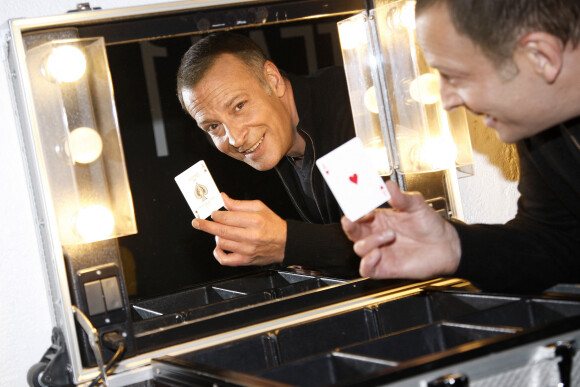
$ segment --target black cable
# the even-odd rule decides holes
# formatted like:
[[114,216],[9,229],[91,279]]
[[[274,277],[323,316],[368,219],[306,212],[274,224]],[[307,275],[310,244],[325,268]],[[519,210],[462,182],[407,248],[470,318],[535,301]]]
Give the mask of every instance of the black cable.
[[[108,372],[118,361],[124,352],[125,348],[124,342],[119,342],[117,351],[104,368],[105,375],[109,373]],[[89,386],[90,387],[95,387],[103,378],[103,372],[101,372],[92,382]]]

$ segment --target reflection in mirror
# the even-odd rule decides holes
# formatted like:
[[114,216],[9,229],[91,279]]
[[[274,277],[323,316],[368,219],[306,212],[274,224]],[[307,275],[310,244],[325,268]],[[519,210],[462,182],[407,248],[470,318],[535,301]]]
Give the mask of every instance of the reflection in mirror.
[[[219,152],[187,113],[182,110],[176,95],[176,73],[182,56],[189,47],[204,35],[193,35],[107,46],[107,50],[113,82],[118,115],[139,234],[119,238],[119,242],[127,290],[133,300],[147,299],[194,287],[200,284],[255,271],[252,267],[235,268],[220,266],[213,256],[215,241],[213,236],[194,229],[191,225],[193,215],[174,180],[176,176],[201,159],[205,161],[219,189],[235,199],[260,199],[283,219],[300,219],[274,171],[260,172]],[[250,36],[279,68],[294,74],[309,74],[320,68],[342,63],[336,23],[344,16],[291,23],[270,25],[257,29],[240,29],[235,32]]]

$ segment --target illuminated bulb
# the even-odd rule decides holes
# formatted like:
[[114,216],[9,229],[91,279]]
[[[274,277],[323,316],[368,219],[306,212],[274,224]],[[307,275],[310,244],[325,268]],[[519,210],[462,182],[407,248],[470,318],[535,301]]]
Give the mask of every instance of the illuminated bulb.
[[371,138],[369,142],[365,144],[365,151],[368,156],[371,160],[376,169],[380,175],[390,175],[390,165],[391,165],[385,145],[381,137],[380,136],[376,136]]
[[415,29],[415,7],[416,1],[407,1],[401,9],[400,14],[400,24],[409,29]]
[[93,162],[102,154],[103,144],[101,137],[97,131],[88,127],[79,127],[69,133],[69,147],[73,161],[83,164],[87,164]]
[[431,104],[435,103],[440,100],[439,85],[439,77],[435,74],[430,73],[426,73],[413,80],[410,84],[409,88],[410,94],[412,99],[418,102],[425,104]]
[[378,105],[374,86],[372,86],[365,92],[364,97],[364,104],[367,109],[373,113],[378,114],[379,110],[378,109]]
[[415,1],[407,1],[402,7],[398,7],[392,8],[388,11],[386,18],[387,24],[391,30],[395,31],[401,28],[401,27],[409,29],[415,29]]
[[46,71],[59,82],[73,82],[79,79],[84,73],[86,69],[86,61],[82,52],[75,47],[66,45],[67,46],[60,46],[55,48],[48,58],[46,64]]
[[341,47],[346,50],[355,48],[359,45],[367,43],[366,35],[364,26],[363,22],[348,21],[343,23],[339,25]]
[[435,169],[446,169],[453,165],[458,155],[458,150],[454,142],[449,137],[448,139],[442,138],[437,138],[433,139],[430,139],[423,144],[420,151],[421,160]]
[[371,159],[373,164],[380,175],[389,175],[390,173],[389,169],[390,165],[387,153],[386,147],[382,146],[383,147],[366,147],[365,150],[368,155]]
[[101,205],[92,205],[79,210],[76,220],[76,228],[81,237],[87,242],[92,242],[105,239],[111,236],[115,225],[113,214],[109,209]]

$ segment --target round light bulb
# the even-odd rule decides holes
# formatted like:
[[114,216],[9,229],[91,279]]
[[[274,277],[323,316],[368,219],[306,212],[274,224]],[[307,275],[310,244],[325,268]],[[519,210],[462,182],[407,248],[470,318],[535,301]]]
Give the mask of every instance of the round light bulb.
[[365,92],[364,97],[364,104],[367,109],[373,113],[378,114],[379,110],[376,95],[375,88],[376,87],[372,86]]
[[392,31],[396,31],[402,28],[410,29],[411,30],[416,28],[415,23],[415,1],[407,1],[403,6],[399,6],[391,8],[387,13],[386,18],[386,24]]
[[87,242],[92,242],[105,239],[111,236],[115,225],[113,214],[109,209],[101,205],[91,205],[81,209],[78,213],[76,219],[76,229],[80,236]]
[[97,131],[88,127],[79,127],[69,133],[69,147],[72,159],[75,162],[83,164],[87,164],[93,162],[102,154],[103,144],[101,137]]
[[46,64],[46,71],[59,82],[73,82],[79,79],[85,73],[86,67],[86,60],[84,55],[78,48],[68,45],[64,45],[55,48],[48,58]]
[[409,29],[415,29],[415,9],[416,1],[407,1],[401,9],[400,14],[400,24]]
[[346,50],[355,48],[361,44],[366,44],[367,40],[365,31],[363,23],[354,21],[343,22],[339,27],[340,33],[340,42],[342,49]]
[[430,139],[423,144],[420,151],[420,156],[422,161],[435,169],[446,169],[453,166],[458,155],[458,150],[455,144],[451,139],[439,138],[433,138],[435,139]]
[[384,146],[380,147],[365,147],[365,150],[379,174],[383,176],[390,174],[390,164],[386,148]]
[[432,104],[437,102],[440,100],[439,85],[439,79],[438,75],[430,73],[426,73],[413,80],[410,84],[409,87],[410,94],[412,99],[418,102],[425,104]]

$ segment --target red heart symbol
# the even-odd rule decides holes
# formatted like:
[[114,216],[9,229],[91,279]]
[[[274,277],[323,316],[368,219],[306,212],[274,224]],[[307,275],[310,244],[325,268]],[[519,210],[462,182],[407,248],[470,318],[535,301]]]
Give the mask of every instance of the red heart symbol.
[[349,180],[354,183],[357,184],[358,177],[356,173],[355,174],[349,177]]

